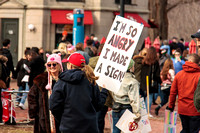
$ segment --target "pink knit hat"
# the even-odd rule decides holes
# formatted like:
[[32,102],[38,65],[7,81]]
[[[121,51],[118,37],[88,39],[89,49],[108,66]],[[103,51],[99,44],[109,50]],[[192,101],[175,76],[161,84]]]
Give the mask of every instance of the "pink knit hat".
[[[46,56],[48,57],[47,62],[46,64],[50,62],[54,62],[52,61],[59,63],[61,67],[61,71],[63,71],[63,69],[61,59],[61,53],[55,54],[51,54],[50,56],[47,52]],[[52,82],[51,84],[52,80],[50,76],[50,74],[48,71],[48,84],[46,85],[46,89],[48,90],[52,89],[51,88]]]

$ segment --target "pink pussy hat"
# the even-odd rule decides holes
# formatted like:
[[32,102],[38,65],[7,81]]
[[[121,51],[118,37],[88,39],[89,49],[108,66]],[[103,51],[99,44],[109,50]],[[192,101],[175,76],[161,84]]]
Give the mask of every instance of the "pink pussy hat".
[[[57,62],[59,65],[60,63],[61,69],[62,72],[63,70],[61,58],[61,53],[55,54],[51,54],[50,56],[47,52],[46,57],[49,57],[47,59],[47,63],[52,62]],[[49,71],[48,74],[48,84],[46,85],[46,89],[49,90],[50,90],[52,85],[52,81]]]

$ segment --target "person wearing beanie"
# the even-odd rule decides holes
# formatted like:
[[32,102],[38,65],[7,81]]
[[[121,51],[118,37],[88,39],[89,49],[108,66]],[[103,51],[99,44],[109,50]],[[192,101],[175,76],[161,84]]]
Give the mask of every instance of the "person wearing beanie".
[[113,133],[118,133],[122,132],[115,126],[118,121],[125,111],[127,109],[132,112],[132,113],[136,115],[136,122],[141,116],[140,117],[139,104],[139,83],[135,78],[134,73],[133,75],[134,69],[134,65],[135,63],[132,58],[129,64],[128,68],[123,80],[120,88],[118,92],[116,93],[112,92],[113,100],[114,101],[112,109],[113,109],[112,115],[113,119]]
[[51,113],[49,111],[49,102],[48,104],[49,95],[51,92],[53,88],[53,87],[58,80],[58,78],[59,74],[63,71],[61,59],[61,54],[60,53],[56,54],[50,54],[52,55],[46,54],[47,58],[47,61],[45,65],[46,67],[47,72],[45,72],[35,77],[33,81],[33,85],[30,89],[29,93],[28,94],[28,100],[29,116],[30,118],[34,118],[35,120],[34,129],[34,133],[40,133],[45,132],[50,133],[52,128],[54,128],[56,133],[60,133],[59,128],[59,124],[60,126],[59,120],[55,119],[55,124],[50,124],[50,123],[54,118],[51,117]]
[[94,75],[92,68],[86,64],[85,59],[80,53],[72,53],[66,61],[67,63],[67,70],[60,74],[58,82],[54,86],[52,94],[50,97],[50,109],[55,118],[56,119],[60,120],[60,126],[59,128],[62,133],[99,133],[97,119],[97,111],[99,111],[104,104],[107,96],[107,90],[103,88],[100,93],[97,83],[96,85],[96,80],[99,78]]

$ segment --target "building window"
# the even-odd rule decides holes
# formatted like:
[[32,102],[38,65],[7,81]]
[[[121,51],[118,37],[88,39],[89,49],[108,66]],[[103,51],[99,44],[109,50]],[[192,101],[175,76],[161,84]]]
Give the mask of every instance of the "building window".
[[[124,4],[131,4],[131,0],[124,0]],[[117,4],[120,4],[120,0],[115,0],[116,5]]]
[[55,0],[58,2],[85,2],[85,0]]

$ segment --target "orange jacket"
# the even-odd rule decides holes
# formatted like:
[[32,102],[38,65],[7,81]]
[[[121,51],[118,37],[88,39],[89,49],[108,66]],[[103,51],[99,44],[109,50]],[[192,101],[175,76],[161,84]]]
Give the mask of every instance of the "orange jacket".
[[175,107],[176,96],[178,95],[178,113],[183,115],[192,116],[200,116],[200,115],[199,111],[198,113],[194,105],[193,97],[200,77],[200,67],[196,64],[195,63],[186,61],[186,62],[183,66],[183,70],[178,73],[177,73],[171,87],[170,93],[169,108],[171,108]]

